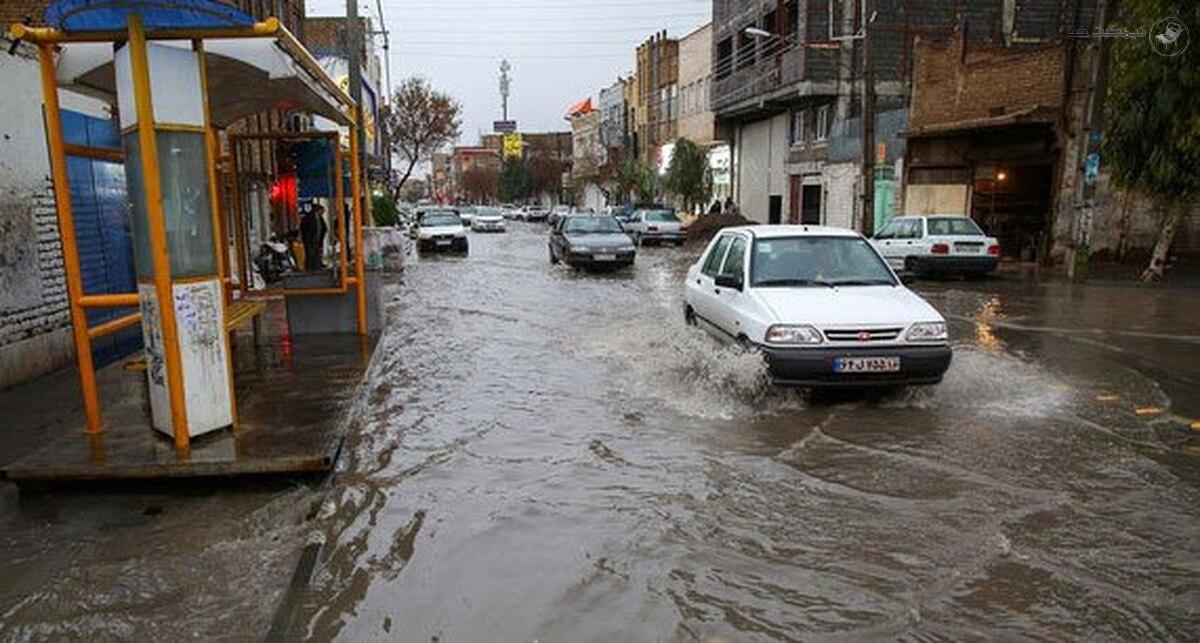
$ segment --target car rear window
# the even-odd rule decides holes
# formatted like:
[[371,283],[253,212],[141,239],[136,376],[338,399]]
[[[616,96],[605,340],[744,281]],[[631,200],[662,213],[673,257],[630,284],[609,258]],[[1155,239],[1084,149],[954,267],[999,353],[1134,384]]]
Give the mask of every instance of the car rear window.
[[645,220],[649,222],[678,222],[679,220],[673,211],[669,210],[655,210],[645,212]]
[[928,232],[929,236],[949,236],[954,235],[983,236],[983,232],[973,220],[965,217],[937,217],[927,219]]

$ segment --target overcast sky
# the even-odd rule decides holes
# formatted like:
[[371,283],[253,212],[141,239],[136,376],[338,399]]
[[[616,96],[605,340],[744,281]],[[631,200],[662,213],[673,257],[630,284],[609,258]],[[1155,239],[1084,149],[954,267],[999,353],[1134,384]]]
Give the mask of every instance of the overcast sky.
[[[509,113],[523,131],[566,130],[563,115],[572,104],[592,95],[635,67],[635,46],[659,29],[666,29],[671,37],[680,37],[711,20],[711,0],[461,0],[379,0],[391,37],[392,85],[410,75],[421,75],[460,101],[465,116],[460,144],[476,144],[481,133],[491,132],[492,122],[500,119],[499,66],[506,56],[513,66]],[[344,0],[308,0],[306,7],[309,16],[345,15]],[[378,14],[374,0],[362,0],[359,12],[375,19]]]

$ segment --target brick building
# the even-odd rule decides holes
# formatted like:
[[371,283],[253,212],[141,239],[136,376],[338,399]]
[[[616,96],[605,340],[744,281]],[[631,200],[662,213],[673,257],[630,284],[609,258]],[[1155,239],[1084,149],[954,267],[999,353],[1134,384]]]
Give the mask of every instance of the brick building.
[[662,159],[663,146],[677,139],[677,124],[679,105],[679,40],[666,38],[665,31],[656,34],[638,46],[636,54],[637,66],[638,100],[635,121],[638,158],[657,167]]
[[[801,221],[858,227],[861,223],[862,164],[860,107],[863,90],[860,4],[852,0],[718,0],[714,2],[712,106],[733,147],[734,195],[744,215],[762,221]],[[949,0],[913,0],[903,3],[877,3],[869,34],[877,107],[876,162],[874,217],[876,222],[902,207],[910,94],[916,82],[913,75],[918,41],[930,45],[948,42],[961,27],[968,52],[979,46],[1003,47],[1019,53],[1058,44],[1075,21],[1089,25],[1096,0],[1082,0],[1078,11],[1057,0],[982,0],[966,3]]]

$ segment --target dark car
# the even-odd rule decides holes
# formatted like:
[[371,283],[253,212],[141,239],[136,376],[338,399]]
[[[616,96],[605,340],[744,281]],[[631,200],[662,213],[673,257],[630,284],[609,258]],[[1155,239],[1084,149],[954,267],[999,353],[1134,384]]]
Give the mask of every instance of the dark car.
[[614,217],[607,215],[573,215],[562,218],[552,229],[549,242],[549,255],[552,265],[561,261],[574,267],[595,268],[628,266],[634,262],[636,249],[632,240],[622,229]]

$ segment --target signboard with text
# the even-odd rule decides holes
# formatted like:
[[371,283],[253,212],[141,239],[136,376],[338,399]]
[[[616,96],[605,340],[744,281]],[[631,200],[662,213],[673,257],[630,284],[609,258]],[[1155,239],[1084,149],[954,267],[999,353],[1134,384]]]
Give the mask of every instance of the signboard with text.
[[517,128],[517,125],[516,121],[510,120],[494,121],[494,132],[499,133],[510,134],[516,132]]

